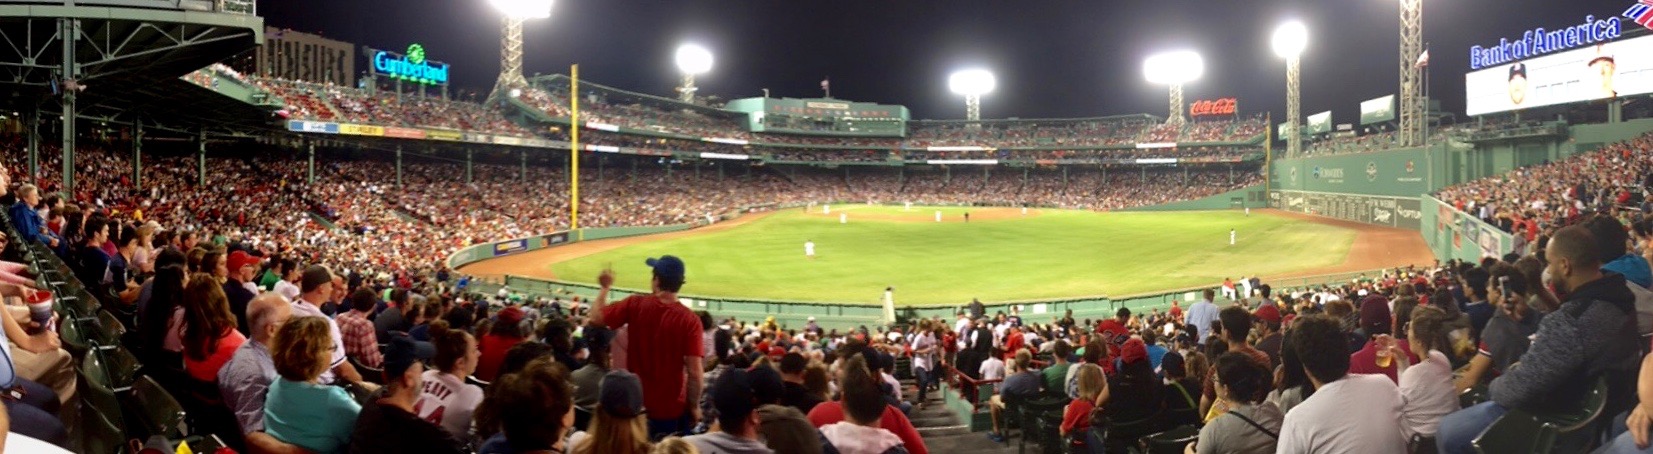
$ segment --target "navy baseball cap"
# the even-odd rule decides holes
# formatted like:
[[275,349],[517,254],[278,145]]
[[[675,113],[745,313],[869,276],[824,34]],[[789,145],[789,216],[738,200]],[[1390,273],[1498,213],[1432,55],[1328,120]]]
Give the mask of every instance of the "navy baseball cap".
[[654,270],[654,274],[662,278],[679,281],[684,279],[685,271],[685,267],[683,263],[679,258],[670,255],[667,255],[656,258],[648,258],[645,263]]
[[1527,71],[1526,66],[1522,63],[1515,63],[1510,67],[1509,72],[1509,78],[1512,79],[1519,75],[1522,77],[1527,77]]
[[382,366],[386,378],[400,377],[417,362],[428,360],[434,357],[435,351],[433,344],[425,342],[419,342],[404,334],[397,334],[392,336],[384,353]]

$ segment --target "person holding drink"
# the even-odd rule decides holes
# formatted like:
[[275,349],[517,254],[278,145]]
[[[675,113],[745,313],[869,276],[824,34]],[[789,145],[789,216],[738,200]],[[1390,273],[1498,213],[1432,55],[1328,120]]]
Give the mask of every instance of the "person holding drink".
[[[1433,436],[1436,432],[1441,418],[1460,408],[1453,382],[1453,371],[1449,359],[1442,351],[1450,345],[1446,327],[1447,316],[1441,309],[1426,306],[1415,309],[1407,331],[1408,342],[1404,348],[1400,345],[1407,340],[1399,340],[1387,335],[1380,335],[1374,341],[1394,364],[1399,376],[1399,386],[1403,398],[1402,423],[1407,432],[1423,437]],[[1423,359],[1414,365],[1411,357]]]
[[[1392,320],[1387,299],[1380,295],[1372,295],[1363,300],[1360,307],[1360,323],[1358,332],[1365,334],[1369,339],[1361,349],[1351,354],[1348,373],[1355,374],[1381,374],[1398,383],[1398,376],[1391,349],[1386,348],[1377,341],[1378,337],[1388,338],[1394,326],[1405,326],[1406,320]],[[1397,351],[1410,352],[1407,339],[1399,339],[1389,338],[1399,347]],[[1419,362],[1418,357],[1412,356],[1406,359],[1411,363]]]

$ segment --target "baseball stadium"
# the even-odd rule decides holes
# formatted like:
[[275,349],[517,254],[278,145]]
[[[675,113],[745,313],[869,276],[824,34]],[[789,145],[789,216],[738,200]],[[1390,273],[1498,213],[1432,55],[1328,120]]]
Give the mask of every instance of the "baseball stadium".
[[592,2],[540,0],[0,0],[0,279],[0,453],[1026,453],[1653,453],[1653,356],[1653,3],[1600,0],[1466,11],[1430,4],[1427,43],[1424,0],[1350,6],[1294,2],[1045,4],[810,2]]

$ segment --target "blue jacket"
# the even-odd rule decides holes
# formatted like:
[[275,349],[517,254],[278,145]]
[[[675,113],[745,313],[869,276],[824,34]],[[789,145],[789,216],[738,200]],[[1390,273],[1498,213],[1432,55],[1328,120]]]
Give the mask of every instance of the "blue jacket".
[[41,227],[45,224],[38,212],[25,203],[20,201],[8,208],[8,213],[11,218],[13,225],[19,233],[23,242],[30,243],[38,241],[45,243],[49,241],[48,236],[41,233]]

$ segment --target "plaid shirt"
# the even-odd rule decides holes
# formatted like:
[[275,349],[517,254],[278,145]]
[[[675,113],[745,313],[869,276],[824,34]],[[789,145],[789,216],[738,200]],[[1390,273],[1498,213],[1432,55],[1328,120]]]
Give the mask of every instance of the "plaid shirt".
[[377,368],[382,367],[383,357],[378,344],[374,324],[366,318],[366,314],[354,310],[339,314],[335,319],[343,339],[346,355],[369,367]]

